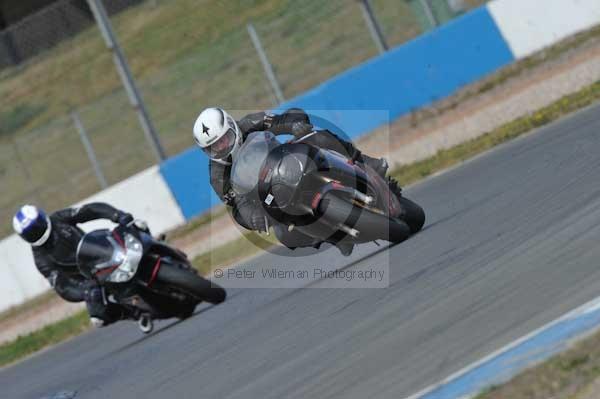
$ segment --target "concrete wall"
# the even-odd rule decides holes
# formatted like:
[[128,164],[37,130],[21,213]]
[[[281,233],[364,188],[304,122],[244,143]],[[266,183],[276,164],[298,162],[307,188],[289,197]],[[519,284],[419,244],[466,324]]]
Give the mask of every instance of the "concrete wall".
[[489,3],[488,8],[504,38],[517,59],[525,57],[573,34],[591,27],[600,23],[600,0],[496,0]]
[[[86,199],[75,205],[93,202],[106,202],[118,208],[131,213],[134,217],[146,220],[154,234],[167,231],[184,223],[185,219],[171,191],[165,182],[157,166],[153,166]],[[95,228],[105,225],[100,222],[86,223],[86,229]]]
[[48,284],[34,266],[32,258],[31,250],[17,235],[12,235],[0,241],[0,311],[4,310],[9,307],[21,303],[26,300],[44,292],[49,288]]
[[[95,201],[107,202],[120,209],[130,212],[136,217],[146,220],[154,234],[159,233],[183,224],[185,220],[176,202],[158,170],[158,166],[154,166],[82,201],[78,205]],[[39,273],[34,265],[30,246],[13,234],[0,242],[0,311],[4,310],[11,306],[19,304],[40,294],[49,289],[48,283]],[[109,221],[89,222],[81,226],[87,231],[112,225]]]

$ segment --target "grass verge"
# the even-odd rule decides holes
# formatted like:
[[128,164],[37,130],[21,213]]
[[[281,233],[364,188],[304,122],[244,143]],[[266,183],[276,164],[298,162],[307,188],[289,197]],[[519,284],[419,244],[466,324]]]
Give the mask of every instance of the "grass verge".
[[167,239],[170,241],[174,240],[178,238],[183,237],[203,226],[209,224],[214,220],[222,216],[226,213],[226,209],[224,206],[215,210],[211,209],[194,218],[184,225],[179,227],[172,230],[167,233]]
[[87,311],[82,311],[75,315],[24,336],[20,336],[16,340],[0,345],[0,366],[12,363],[22,358],[38,351],[48,346],[56,344],[81,333],[89,329],[90,324]]
[[[441,150],[434,156],[418,162],[398,168],[392,174],[402,185],[406,185],[461,162],[493,147],[551,122],[567,114],[587,106],[600,99],[600,81],[587,87],[531,114],[517,119],[481,136],[446,150]],[[0,346],[0,366],[17,360],[49,345],[57,343],[86,330],[89,324],[86,313],[82,313],[46,327],[41,330]],[[243,237],[224,244],[206,253],[200,255],[193,260],[193,265],[205,275],[218,266],[226,266],[240,259],[253,255],[275,242],[273,236],[259,236],[254,233],[248,233]],[[200,218],[196,223],[200,225],[205,224],[208,219]],[[487,399],[505,397],[517,398],[512,396],[481,397]],[[600,376],[600,364],[596,370]]]
[[561,399],[588,399],[600,397],[599,385],[593,383],[600,378],[600,333],[597,333],[577,343],[565,352],[556,355],[544,362],[518,375],[506,383],[488,388],[477,396],[476,399],[546,399],[550,398]]

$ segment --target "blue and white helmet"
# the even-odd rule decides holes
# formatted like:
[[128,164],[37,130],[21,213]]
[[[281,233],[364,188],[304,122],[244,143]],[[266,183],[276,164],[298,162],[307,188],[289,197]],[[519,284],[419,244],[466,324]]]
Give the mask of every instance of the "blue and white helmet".
[[45,244],[50,236],[52,227],[50,219],[43,210],[31,205],[23,205],[13,218],[13,227],[16,233],[20,235],[24,240],[35,246],[40,246]]

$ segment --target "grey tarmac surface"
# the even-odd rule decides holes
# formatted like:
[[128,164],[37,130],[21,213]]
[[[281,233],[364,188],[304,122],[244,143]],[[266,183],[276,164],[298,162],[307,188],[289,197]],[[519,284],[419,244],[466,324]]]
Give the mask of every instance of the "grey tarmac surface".
[[425,230],[406,242],[392,247],[363,245],[349,258],[342,258],[334,248],[317,253],[304,250],[305,257],[289,257],[266,254],[248,263],[247,267],[272,265],[301,266],[323,264],[329,267],[390,266],[390,286],[385,289],[319,289],[324,281],[312,282],[309,289],[232,289],[225,305],[201,308],[193,318],[183,322],[161,322],[153,335],[144,338],[130,322],[86,334],[11,367],[0,370],[0,398],[36,399],[64,390],[77,391],[80,398],[402,398],[424,388],[600,294],[600,105],[596,105],[539,131],[502,146],[456,168],[411,187],[405,194],[425,207],[428,217]]

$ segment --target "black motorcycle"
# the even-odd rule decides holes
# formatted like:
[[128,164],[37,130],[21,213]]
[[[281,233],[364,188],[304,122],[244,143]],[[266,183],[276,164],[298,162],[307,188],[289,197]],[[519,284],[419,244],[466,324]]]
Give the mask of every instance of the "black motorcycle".
[[86,277],[97,281],[104,289],[106,300],[119,304],[129,309],[133,315],[140,315],[140,327],[144,333],[152,332],[152,319],[178,318],[183,319],[190,317],[199,303],[204,301],[216,304],[223,302],[226,298],[225,289],[201,277],[191,265],[185,254],[161,241],[154,239],[150,234],[137,228],[133,225],[116,227],[112,230],[102,229],[87,233],[78,244],[77,253],[77,261],[80,272]]
[[270,132],[259,132],[251,134],[239,149],[232,166],[232,187],[236,195],[254,202],[256,206],[262,206],[269,216],[267,220],[287,226],[288,230],[298,229],[301,233],[317,239],[335,244],[345,240],[352,243],[363,243],[381,239],[396,243],[401,242],[421,229],[425,220],[424,211],[419,205],[400,195],[396,195],[390,190],[388,182],[369,167],[332,150],[326,150],[298,140],[282,144]]

